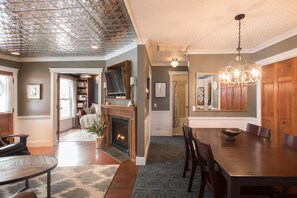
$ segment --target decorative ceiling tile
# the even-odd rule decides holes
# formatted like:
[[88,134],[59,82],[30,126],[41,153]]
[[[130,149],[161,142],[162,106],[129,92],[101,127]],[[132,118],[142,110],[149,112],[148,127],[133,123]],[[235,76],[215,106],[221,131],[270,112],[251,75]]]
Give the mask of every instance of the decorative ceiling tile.
[[[12,52],[19,52],[21,57],[48,56],[87,56],[98,55],[103,56],[116,51],[132,43],[136,36],[136,34],[124,4],[122,0],[44,0],[40,1],[24,0],[2,0],[0,3],[0,53],[5,54],[9,54]],[[98,49],[91,49],[91,45],[97,45]]]

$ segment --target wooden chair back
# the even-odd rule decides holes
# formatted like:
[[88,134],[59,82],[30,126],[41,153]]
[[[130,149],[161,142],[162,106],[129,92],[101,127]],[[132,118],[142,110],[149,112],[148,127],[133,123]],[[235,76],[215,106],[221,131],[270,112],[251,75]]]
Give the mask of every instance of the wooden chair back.
[[285,134],[284,136],[283,147],[289,148],[292,149],[297,150],[297,136],[289,135],[290,134]]
[[188,149],[189,147],[189,152],[191,159],[192,160],[198,164],[198,160],[196,155],[196,151],[195,151],[196,149],[194,143],[193,135],[192,130],[192,128],[185,125],[183,125],[183,130],[185,141],[187,145]]
[[260,126],[258,136],[265,138],[270,141],[271,137],[271,130],[269,128],[261,127]]
[[[215,162],[211,147],[209,144],[206,144],[200,141],[201,140],[196,140],[195,142],[197,149],[197,155],[200,166],[201,176],[201,182],[203,182],[203,184],[206,184],[210,192],[212,192],[215,198],[222,197],[220,196],[219,183],[217,177],[217,175],[215,169]],[[204,195],[199,192],[199,197],[204,197],[202,196]]]
[[259,133],[260,126],[249,123],[248,123],[246,128],[246,132],[251,133],[256,135],[260,134]]

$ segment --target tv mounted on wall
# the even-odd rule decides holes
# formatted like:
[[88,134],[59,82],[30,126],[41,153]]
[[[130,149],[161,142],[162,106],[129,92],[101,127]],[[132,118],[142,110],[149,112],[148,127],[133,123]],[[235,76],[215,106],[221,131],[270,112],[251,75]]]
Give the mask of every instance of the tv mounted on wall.
[[106,71],[105,74],[107,89],[107,95],[110,96],[125,96],[126,94],[124,79],[123,71],[121,67]]

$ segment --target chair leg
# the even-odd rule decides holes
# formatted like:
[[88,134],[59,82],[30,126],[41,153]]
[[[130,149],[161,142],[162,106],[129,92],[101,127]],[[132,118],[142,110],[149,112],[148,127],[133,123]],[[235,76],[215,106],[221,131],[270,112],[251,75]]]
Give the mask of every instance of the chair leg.
[[192,164],[190,177],[188,189],[188,192],[191,192],[191,189],[194,177],[196,169],[196,165],[194,164]]
[[199,192],[199,196],[197,197],[202,198],[203,198],[204,194],[205,184],[205,180],[204,175],[201,175],[200,187]]
[[190,156],[186,155],[185,164],[184,163],[183,177],[184,178],[186,174],[186,171],[190,170],[189,169],[189,157]]

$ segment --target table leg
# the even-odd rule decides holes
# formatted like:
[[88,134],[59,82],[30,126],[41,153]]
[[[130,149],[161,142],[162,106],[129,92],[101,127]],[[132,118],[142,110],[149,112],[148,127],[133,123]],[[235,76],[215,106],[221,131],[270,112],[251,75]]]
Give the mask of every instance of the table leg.
[[227,197],[230,198],[236,198],[240,197],[240,187],[239,182],[234,179],[229,179],[227,182]]
[[51,196],[51,171],[48,171],[47,174],[47,198],[50,198]]
[[27,178],[25,181],[25,189],[29,189],[29,180]]

